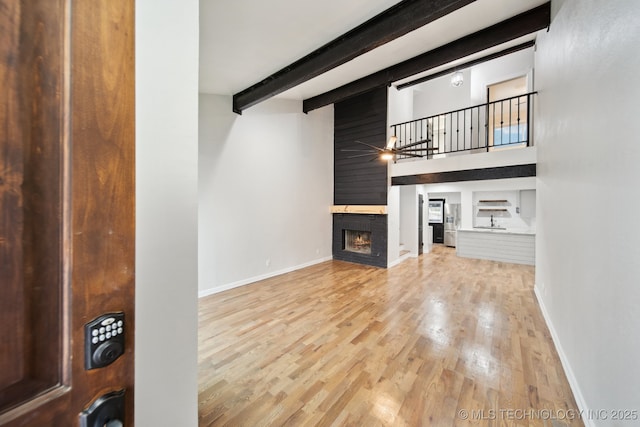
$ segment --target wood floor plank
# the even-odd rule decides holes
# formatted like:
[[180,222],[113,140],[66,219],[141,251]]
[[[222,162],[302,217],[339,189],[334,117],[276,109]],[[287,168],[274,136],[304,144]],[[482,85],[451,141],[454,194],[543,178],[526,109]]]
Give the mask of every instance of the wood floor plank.
[[386,270],[334,260],[203,298],[199,305],[199,421],[201,426],[503,426],[583,426],[580,418],[549,420],[549,416],[578,410],[533,292],[534,267],[456,257],[454,250],[436,244],[433,251]]

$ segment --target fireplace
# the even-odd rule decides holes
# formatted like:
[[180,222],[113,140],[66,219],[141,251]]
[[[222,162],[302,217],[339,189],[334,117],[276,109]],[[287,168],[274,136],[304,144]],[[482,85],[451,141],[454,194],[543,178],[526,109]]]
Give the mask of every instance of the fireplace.
[[344,234],[344,250],[364,254],[371,255],[371,231],[365,231],[344,229],[346,230],[343,230]]
[[333,259],[386,268],[387,258],[387,215],[377,214],[351,214],[333,213]]

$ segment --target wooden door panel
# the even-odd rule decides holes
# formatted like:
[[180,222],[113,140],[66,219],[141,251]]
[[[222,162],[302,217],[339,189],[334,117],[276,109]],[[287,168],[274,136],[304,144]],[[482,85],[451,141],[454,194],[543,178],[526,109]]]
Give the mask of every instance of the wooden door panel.
[[34,1],[26,8],[22,2],[2,1],[0,8],[3,14],[0,79],[6,90],[0,111],[0,122],[5,130],[2,140],[2,163],[0,167],[0,196],[2,200],[2,222],[0,233],[2,296],[0,304],[0,324],[9,325],[7,341],[0,348],[0,410],[13,406],[61,383],[63,359],[60,336],[63,332],[61,305],[62,299],[61,170],[61,140],[62,110],[60,106],[64,31],[63,6],[61,2]]
[[[77,314],[72,317],[72,337],[74,342],[83,342],[85,323],[106,312],[123,311],[126,317],[125,354],[105,368],[86,371],[82,363],[73,364],[72,379],[83,378],[79,388],[83,392],[74,395],[75,407],[82,408],[104,393],[122,388],[127,390],[126,426],[133,425],[134,333],[135,326],[134,307],[135,196],[134,141],[135,137],[134,70],[134,17],[132,0],[114,1],[74,1],[74,16],[82,17],[74,21],[72,37],[73,55],[71,72],[73,85],[71,103],[73,149],[72,153],[73,176],[83,176],[82,180],[73,179],[72,241],[73,253],[73,308]],[[84,347],[73,345],[73,359],[83,361]]]
[[[0,426],[78,426],[78,413],[105,392],[127,388],[125,425],[133,426],[134,270],[135,226],[134,155],[134,1],[0,0],[0,127],[0,324],[4,327],[0,339]],[[108,367],[88,371],[84,369],[84,324],[110,310],[126,312],[125,354]]]

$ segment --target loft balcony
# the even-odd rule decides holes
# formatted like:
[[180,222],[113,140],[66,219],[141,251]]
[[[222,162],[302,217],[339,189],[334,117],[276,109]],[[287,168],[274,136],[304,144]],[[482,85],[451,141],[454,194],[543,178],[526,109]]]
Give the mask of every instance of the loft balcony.
[[535,92],[528,93],[457,110],[392,125],[391,134],[397,137],[395,161],[445,158],[462,154],[485,153],[533,146],[533,117]]

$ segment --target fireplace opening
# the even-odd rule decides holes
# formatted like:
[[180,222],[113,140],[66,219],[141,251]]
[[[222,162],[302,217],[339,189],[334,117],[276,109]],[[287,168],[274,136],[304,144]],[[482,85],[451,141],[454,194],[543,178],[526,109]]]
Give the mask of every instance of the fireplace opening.
[[352,230],[344,229],[344,250],[364,254],[371,254],[371,231],[364,231]]

